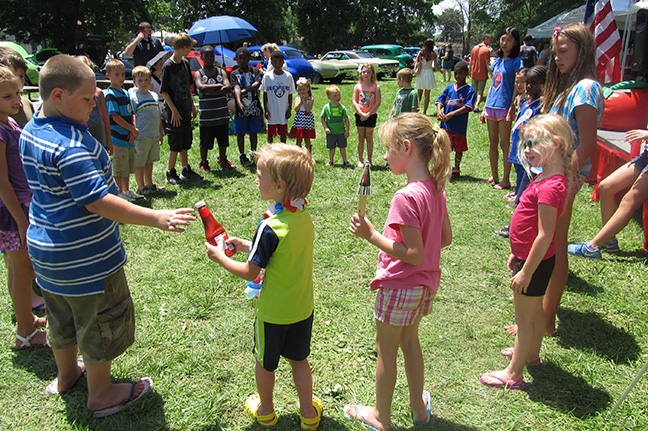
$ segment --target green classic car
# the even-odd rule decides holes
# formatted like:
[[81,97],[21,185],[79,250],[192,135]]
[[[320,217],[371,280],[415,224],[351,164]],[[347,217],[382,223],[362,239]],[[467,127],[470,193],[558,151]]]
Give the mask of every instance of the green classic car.
[[391,59],[399,61],[399,67],[402,68],[408,67],[409,68],[413,68],[413,59],[411,55],[407,53],[401,45],[387,44],[377,44],[375,45],[369,45],[361,47],[361,50],[370,52],[370,53],[379,58]]
[[23,58],[27,64],[28,69],[26,73],[25,85],[30,86],[38,86],[39,66],[35,64],[30,60],[30,56],[22,46],[13,42],[5,41],[0,41],[0,47],[10,48],[14,50],[20,54]]

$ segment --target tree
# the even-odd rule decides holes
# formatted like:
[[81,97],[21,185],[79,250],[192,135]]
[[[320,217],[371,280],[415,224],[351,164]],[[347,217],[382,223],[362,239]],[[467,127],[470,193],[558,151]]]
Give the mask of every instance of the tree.
[[123,38],[124,28],[134,29],[139,21],[151,19],[144,0],[71,0],[64,2],[52,0],[5,0],[0,11],[1,30],[6,33],[14,35],[19,40],[25,42],[44,43],[50,41],[59,50],[66,53],[75,53],[82,39],[89,34],[97,34]]
[[455,42],[462,39],[464,31],[464,18],[460,10],[456,9],[446,9],[441,14],[438,21],[438,26],[441,30],[438,40],[448,42]]

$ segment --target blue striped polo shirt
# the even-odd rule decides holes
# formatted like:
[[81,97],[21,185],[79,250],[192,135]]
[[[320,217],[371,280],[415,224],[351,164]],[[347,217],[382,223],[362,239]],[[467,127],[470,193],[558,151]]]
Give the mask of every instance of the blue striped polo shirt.
[[128,130],[118,125],[112,118],[113,115],[118,115],[125,121],[130,124],[133,124],[133,120],[129,94],[124,90],[110,87],[104,90],[104,95],[107,107],[107,111],[110,118],[111,135],[113,144],[121,147],[130,148],[134,148],[134,143],[128,143]]
[[126,255],[121,240],[118,223],[91,212],[85,207],[109,193],[117,195],[118,189],[112,175],[112,166],[109,156],[100,143],[89,134],[86,126],[65,117],[51,116],[47,117],[34,117],[26,126],[20,138],[20,151],[26,176],[33,195],[29,217],[30,224],[27,233],[27,245],[39,285],[46,291],[65,296],[79,296],[103,292],[105,279],[126,264]]

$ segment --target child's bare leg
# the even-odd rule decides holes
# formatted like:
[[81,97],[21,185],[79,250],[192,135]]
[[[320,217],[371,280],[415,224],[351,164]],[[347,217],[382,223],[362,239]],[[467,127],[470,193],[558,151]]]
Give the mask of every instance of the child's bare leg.
[[273,393],[275,382],[275,373],[265,370],[257,360],[256,365],[255,373],[257,388],[261,402],[258,407],[257,414],[259,416],[267,415],[274,412]]
[[139,190],[143,189],[145,185],[144,177],[145,173],[145,167],[141,166],[143,167],[136,166],[135,170],[135,174],[137,186]]
[[[346,147],[342,147],[340,148],[340,152],[343,162],[344,163],[348,162],[347,155]],[[335,152],[335,149],[332,149],[333,153]]]
[[464,151],[455,151],[455,168],[460,169],[460,165],[462,160],[463,152]]
[[410,403],[414,418],[418,422],[423,422],[427,420],[427,409],[422,397],[424,386],[424,362],[418,334],[419,326],[422,316],[419,316],[412,325],[404,327],[400,337],[400,346],[403,353],[404,363],[408,384]]
[[[36,328],[34,325],[34,318],[31,307],[31,284],[34,278],[34,274],[31,262],[26,248],[21,250],[7,251],[7,255],[9,260],[9,277],[12,281],[9,290],[17,323],[17,334],[22,337],[26,337],[33,333]],[[34,345],[44,344],[46,336],[44,332],[40,332],[35,334],[31,341]],[[46,320],[44,317],[38,319],[37,326],[44,326]]]
[[312,150],[311,139],[309,138],[304,138],[305,144],[305,146],[310,154],[312,154]]
[[249,135],[250,137],[250,147],[253,152],[257,150],[258,139],[258,135],[255,133]]
[[296,138],[296,145],[301,148],[302,146],[302,138]]
[[[427,112],[429,104],[430,94],[430,90],[425,90],[424,93],[424,105],[423,114],[427,116]],[[419,96],[419,100],[420,102],[420,98]]]
[[184,167],[188,165],[188,150],[184,149],[179,153],[181,161],[182,167]]
[[287,134],[281,134],[280,137],[280,142],[283,143],[287,143]]
[[152,175],[153,171],[153,164],[152,162],[145,164],[144,171],[144,184],[150,187],[153,183]]
[[313,406],[312,381],[312,375],[308,360],[306,359],[301,361],[297,361],[289,360],[292,368],[293,379],[300,401],[300,413],[303,417],[308,419],[317,417],[317,412]]
[[502,188],[510,187],[510,175],[511,165],[508,161],[510,145],[511,121],[503,120],[498,123],[499,125],[500,147],[502,152],[503,166],[503,177],[502,182],[498,184]]
[[329,149],[329,160],[330,164],[333,164],[334,160],[335,148],[331,148],[333,149]]
[[206,148],[200,147],[200,151],[201,161],[208,161],[208,151],[210,151]]
[[494,184],[499,183],[498,163],[499,153],[499,131],[498,122],[488,119],[486,121],[488,130],[489,140],[489,158],[491,170],[491,179]]
[[574,200],[574,196],[568,196],[565,205],[565,209],[558,219],[555,237],[556,256],[555,266],[543,300],[543,308],[545,316],[545,335],[550,336],[554,335],[555,331],[555,319],[566,284],[568,276],[568,260],[567,258],[568,232],[571,219]]
[[238,149],[240,154],[245,154],[245,135],[243,134],[237,134],[236,137],[237,137],[237,141]]
[[176,167],[178,152],[173,151],[169,151],[168,171],[170,171]]
[[[633,166],[628,163],[624,167],[619,169],[602,181],[599,186],[599,191],[602,223],[603,227],[599,233],[590,241],[590,244],[599,248],[623,229],[628,222],[632,215],[648,196],[645,191],[648,187],[648,176],[642,174]],[[632,188],[624,195],[618,208],[617,209],[615,195],[628,187]]]
[[267,133],[267,143],[269,143],[269,144],[273,142],[273,137],[275,136],[268,132]]
[[365,136],[367,145],[367,160],[371,165],[372,161],[373,149],[374,139],[373,141],[374,135],[374,128],[366,128],[366,132]]
[[[111,360],[96,364],[86,364],[88,388],[88,397],[87,408],[92,411],[97,411],[125,403],[130,399],[130,393],[132,385],[130,383],[114,384],[111,381]],[[138,381],[132,398],[136,398],[144,390],[144,384]],[[76,356],[73,361],[76,363]]]
[[74,345],[65,349],[52,349],[57,367],[57,379],[58,383],[57,390],[61,393],[65,392],[72,388],[82,374],[84,365],[77,362],[78,346]]
[[358,135],[358,161],[359,165],[364,163],[364,144],[366,132],[366,128],[364,127],[357,127]]

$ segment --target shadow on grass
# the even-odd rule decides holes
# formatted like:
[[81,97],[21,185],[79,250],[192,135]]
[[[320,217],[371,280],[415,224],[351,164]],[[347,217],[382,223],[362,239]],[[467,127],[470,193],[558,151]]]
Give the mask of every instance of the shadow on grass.
[[588,351],[618,363],[626,364],[634,362],[639,357],[641,350],[634,337],[629,333],[614,326],[607,322],[598,314],[591,312],[585,313],[578,311],[562,308],[558,312],[560,323],[557,333],[559,346],[566,348],[573,348],[583,351]]
[[34,348],[22,349],[12,349],[14,353],[12,360],[13,363],[16,368],[20,368],[34,374],[37,378],[47,382],[55,378],[56,376],[56,366],[51,349],[44,347],[32,347]]
[[477,183],[481,183],[483,182],[483,178],[478,178],[468,175],[461,174],[459,177],[451,177],[450,182],[454,183],[463,182]]
[[572,292],[582,294],[589,296],[595,296],[600,294],[604,292],[603,288],[599,286],[592,285],[582,278],[576,275],[571,270],[568,275],[567,285],[567,289]]
[[528,386],[527,391],[530,399],[544,404],[562,412],[569,412],[572,416],[582,419],[603,411],[610,403],[611,399],[609,394],[601,389],[591,387],[584,379],[575,376],[563,370],[551,362],[544,362],[544,366],[540,368],[536,367],[529,367],[528,372],[533,378],[533,382]]
[[611,254],[607,254],[609,260],[613,260],[617,263],[626,263],[630,264],[635,263],[639,263],[646,264],[648,258],[648,254],[641,248],[631,251],[621,251]]

